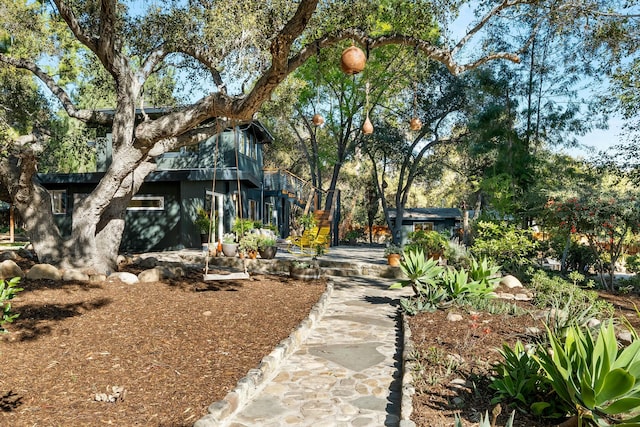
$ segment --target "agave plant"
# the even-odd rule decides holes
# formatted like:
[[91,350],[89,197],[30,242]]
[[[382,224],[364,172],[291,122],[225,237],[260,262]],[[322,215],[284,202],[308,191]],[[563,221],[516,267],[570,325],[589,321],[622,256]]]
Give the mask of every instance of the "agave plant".
[[[501,409],[499,405],[494,408],[494,411],[492,412],[493,418],[493,422],[490,418],[488,412],[485,412],[485,416],[480,416],[478,427],[495,427],[495,420],[499,414]],[[514,422],[515,414],[515,409],[511,414],[504,427],[512,427]],[[456,414],[454,419],[455,421],[454,427],[464,427],[464,426],[458,414]]]
[[571,407],[579,426],[585,425],[607,427],[612,425],[629,427],[640,426],[640,340],[635,340],[626,348],[619,350],[612,321],[603,322],[595,339],[590,330],[574,325],[566,330],[564,339],[560,338],[547,327],[550,349],[539,351],[535,356],[551,381],[552,386],[560,398]]
[[416,296],[420,296],[425,294],[429,294],[434,287],[436,287],[440,277],[444,271],[443,267],[439,266],[437,261],[431,259],[426,259],[425,255],[422,249],[409,249],[404,251],[400,267],[402,272],[407,278],[391,285],[389,289],[399,289],[408,286],[412,287]]
[[447,271],[442,274],[442,283],[452,299],[460,299],[468,296],[475,297],[479,297],[486,296],[494,289],[489,287],[481,281],[473,280],[464,269],[457,270],[453,269]]
[[485,257],[484,257],[479,260],[472,258],[470,263],[469,274],[472,280],[480,282],[486,287],[492,290],[499,284],[500,280],[498,273],[502,267],[494,264]]

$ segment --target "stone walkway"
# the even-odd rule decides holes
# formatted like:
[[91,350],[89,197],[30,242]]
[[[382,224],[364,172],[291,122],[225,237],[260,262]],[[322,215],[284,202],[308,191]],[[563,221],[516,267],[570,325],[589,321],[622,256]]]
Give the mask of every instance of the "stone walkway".
[[400,297],[407,295],[407,290],[387,290],[392,280],[356,277],[333,277],[333,291],[324,304],[324,312],[302,341],[288,356],[283,358],[278,368],[257,387],[255,395],[244,404],[235,402],[237,410],[221,418],[216,408],[233,406],[233,402],[213,405],[210,409],[212,413],[198,421],[196,427],[227,426],[233,427],[274,426],[333,426],[398,426],[400,418],[402,372],[401,365],[402,337],[398,305]]

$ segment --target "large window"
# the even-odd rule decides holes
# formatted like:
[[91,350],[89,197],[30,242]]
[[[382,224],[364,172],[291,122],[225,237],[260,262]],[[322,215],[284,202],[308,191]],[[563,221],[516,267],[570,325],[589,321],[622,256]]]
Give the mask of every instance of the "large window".
[[164,210],[164,196],[138,195],[133,197],[128,206],[126,210]]
[[415,222],[413,225],[413,231],[421,231],[419,230],[426,231],[433,231],[434,229],[434,223],[432,222]]
[[66,214],[67,196],[66,190],[50,190],[51,199],[52,205],[52,212],[57,215],[62,215]]

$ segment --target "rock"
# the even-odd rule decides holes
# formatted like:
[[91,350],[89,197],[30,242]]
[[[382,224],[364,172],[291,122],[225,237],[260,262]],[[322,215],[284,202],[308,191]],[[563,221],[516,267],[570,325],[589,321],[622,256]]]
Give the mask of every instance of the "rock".
[[163,269],[163,277],[167,279],[174,279],[180,277],[184,277],[185,273],[184,269],[180,266],[172,266],[170,267],[162,267]]
[[505,286],[510,289],[517,288],[522,288],[523,286],[521,282],[515,277],[511,275],[507,275],[501,278],[500,285],[501,285]]
[[43,279],[54,280],[62,280],[62,273],[55,266],[48,264],[36,264],[27,272],[26,277],[31,280]]
[[138,274],[137,278],[138,278],[139,282],[147,283],[152,282],[157,282],[162,280],[162,268],[158,267],[156,267],[149,269],[145,270]]
[[514,299],[520,301],[530,301],[532,298],[528,295],[523,293],[519,293],[514,295]]
[[119,267],[122,267],[129,264],[130,263],[130,259],[123,255],[118,255],[116,259],[116,262]]
[[23,258],[28,259],[32,259],[34,258],[34,254],[30,251],[24,248],[20,248],[17,252],[18,255]]
[[74,269],[66,269],[62,275],[62,280],[65,281],[88,281],[90,276],[86,273],[82,271]]
[[89,277],[89,282],[103,282],[107,280],[107,276],[104,274],[98,273],[94,273],[96,274],[90,274]]
[[592,318],[587,321],[587,326],[592,329],[595,328],[601,324],[601,322],[600,320],[595,318]]
[[135,284],[139,282],[138,276],[132,273],[126,272],[114,272],[108,276],[109,281],[110,280],[118,280],[124,283],[131,284]]
[[626,346],[630,345],[633,341],[633,337],[630,331],[622,331],[617,334],[617,338],[620,343]]
[[463,316],[459,314],[452,313],[448,313],[447,318],[448,321],[455,322],[463,320]]
[[497,294],[498,298],[508,300],[514,300],[516,296],[510,293],[505,293],[501,292]]
[[143,268],[150,269],[156,267],[158,264],[158,259],[154,257],[150,256],[150,257],[143,258],[138,261],[138,265]]
[[0,261],[9,260],[10,260],[14,261],[18,259],[18,257],[15,252],[16,251],[5,251],[1,253],[0,254]]
[[24,277],[24,273],[20,267],[12,260],[5,260],[0,263],[0,280],[9,279],[16,277]]
[[525,329],[525,334],[530,335],[538,335],[542,333],[541,329],[540,329],[536,327],[528,327],[526,328]]

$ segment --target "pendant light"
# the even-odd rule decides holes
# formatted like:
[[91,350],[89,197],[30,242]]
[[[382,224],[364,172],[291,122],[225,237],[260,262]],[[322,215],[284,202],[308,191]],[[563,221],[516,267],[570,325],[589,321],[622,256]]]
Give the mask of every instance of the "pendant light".
[[350,75],[354,75],[359,73],[364,70],[366,63],[366,57],[363,51],[359,48],[353,45],[343,50],[341,57],[341,68],[344,73]]

